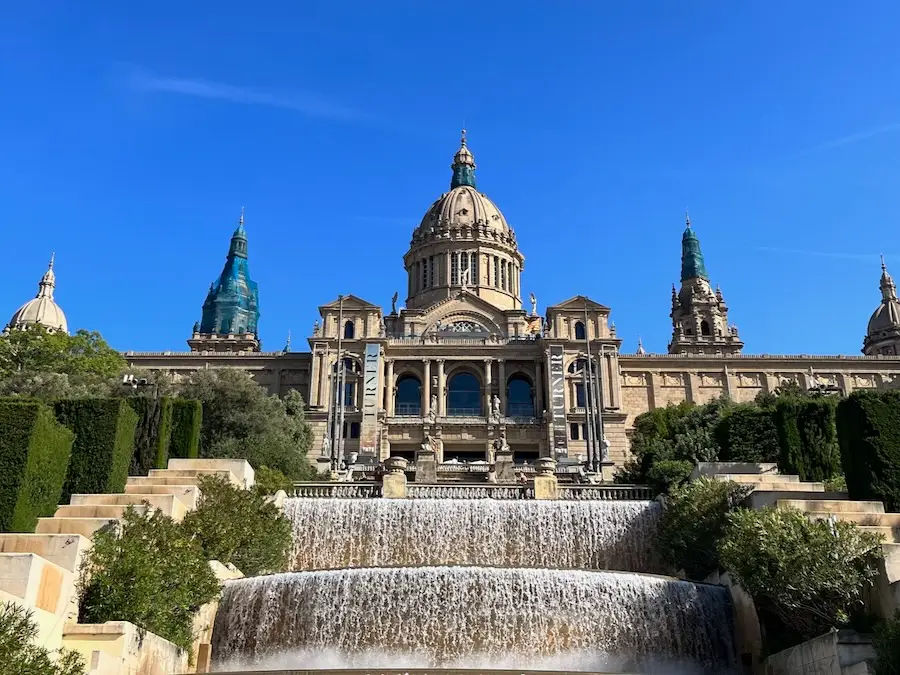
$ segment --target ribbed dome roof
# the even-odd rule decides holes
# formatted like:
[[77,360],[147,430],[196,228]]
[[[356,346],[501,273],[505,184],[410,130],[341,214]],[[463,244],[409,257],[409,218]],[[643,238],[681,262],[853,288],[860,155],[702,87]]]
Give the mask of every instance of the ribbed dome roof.
[[67,322],[64,312],[54,300],[53,295],[55,284],[55,275],[53,270],[54,260],[52,257],[48,269],[41,279],[37,296],[23,305],[15,312],[9,322],[8,327],[12,329],[21,328],[37,324],[44,326],[47,330],[68,333]]
[[502,231],[505,235],[510,229],[501,211],[491,200],[472,186],[460,185],[450,190],[433,203],[426,213],[419,227],[422,233],[439,226],[452,228],[484,226]]

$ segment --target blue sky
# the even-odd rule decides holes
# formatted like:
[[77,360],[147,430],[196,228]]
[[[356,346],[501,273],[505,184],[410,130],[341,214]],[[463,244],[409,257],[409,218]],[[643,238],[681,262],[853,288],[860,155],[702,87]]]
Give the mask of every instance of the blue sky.
[[5,6],[0,24],[0,174],[6,266],[0,308],[9,314],[33,294],[52,250],[57,253],[58,297],[73,327],[97,329],[118,349],[182,350],[211,280],[219,274],[241,206],[246,207],[251,273],[260,286],[263,348],[280,349],[290,328],[300,349],[322,304],[348,292],[388,307],[393,291],[407,288],[401,260],[414,226],[450,180],[449,164],[464,122],[478,163],[479,187],[499,205],[515,229],[526,260],[522,288],[537,294],[541,308],[582,292],[611,307],[625,351],[634,351],[639,334],[650,351],[664,351],[670,335],[670,284],[677,280],[684,209],[689,207],[713,283],[720,283],[749,353],[858,353],[869,316],[879,302],[879,252],[900,276],[900,43],[896,39],[900,8],[896,2],[559,2],[268,2],[73,2],[33,0]]

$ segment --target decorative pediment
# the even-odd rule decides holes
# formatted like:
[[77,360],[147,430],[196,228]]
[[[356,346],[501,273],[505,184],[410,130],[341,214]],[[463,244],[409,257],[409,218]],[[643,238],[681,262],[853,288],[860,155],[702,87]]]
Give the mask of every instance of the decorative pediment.
[[420,319],[426,327],[423,333],[428,334],[436,333],[446,335],[506,336],[506,331],[503,327],[506,322],[502,314],[491,304],[472,294],[464,293],[444,300],[434,305],[425,312]]
[[[380,306],[370,303],[352,294],[344,296],[343,301],[343,310],[359,309],[372,310],[381,310]],[[320,306],[320,312],[330,309],[338,309],[341,305],[341,300],[338,298],[333,301]]]
[[559,304],[548,307],[548,311],[575,311],[573,310],[583,311],[586,305],[589,311],[610,312],[610,308],[594,301],[582,295],[577,295]]

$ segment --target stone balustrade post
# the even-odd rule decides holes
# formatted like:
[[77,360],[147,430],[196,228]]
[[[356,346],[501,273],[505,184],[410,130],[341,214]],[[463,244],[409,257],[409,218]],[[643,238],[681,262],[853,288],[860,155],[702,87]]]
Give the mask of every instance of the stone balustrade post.
[[535,462],[537,472],[534,479],[534,485],[535,499],[542,500],[555,500],[559,498],[559,492],[558,481],[555,473],[557,464],[555,459],[548,457],[542,457]]
[[407,497],[407,479],[405,473],[408,466],[408,460],[402,457],[395,456],[389,458],[384,462],[384,466],[387,472],[384,476],[382,482],[382,497],[392,499]]

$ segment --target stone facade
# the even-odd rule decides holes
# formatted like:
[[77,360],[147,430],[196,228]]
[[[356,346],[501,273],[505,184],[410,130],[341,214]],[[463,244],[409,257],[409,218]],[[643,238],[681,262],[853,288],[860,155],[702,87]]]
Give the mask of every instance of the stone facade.
[[[681,291],[673,290],[673,337],[668,354],[623,354],[608,307],[580,295],[539,312],[532,294],[530,311],[522,309],[520,275],[525,263],[514,232],[494,203],[475,189],[475,162],[464,137],[452,163],[451,188],[434,202],[413,234],[404,262],[408,283],[405,307],[398,309],[396,294],[389,312],[355,295],[340,297],[319,307],[320,318],[308,339],[309,351],[258,352],[253,346],[222,348],[234,335],[193,335],[190,352],[125,353],[130,365],[180,376],[204,368],[242,368],[275,395],[298,389],[307,402],[316,437],[314,453],[325,467],[355,454],[383,459],[393,455],[412,459],[424,443],[439,462],[491,460],[505,437],[517,463],[544,457],[582,459],[594,464],[621,465],[629,454],[628,436],[636,416],[653,408],[688,401],[704,403],[722,395],[743,403],[792,379],[804,387],[825,386],[844,391],[900,384],[900,358],[893,356],[808,356],[744,355],[736,328],[728,323],[728,310],[720,289],[712,290],[696,234],[688,221],[682,241]],[[892,329],[892,311],[882,310],[876,323],[881,346]],[[881,279],[885,303],[894,302],[893,282]]]

